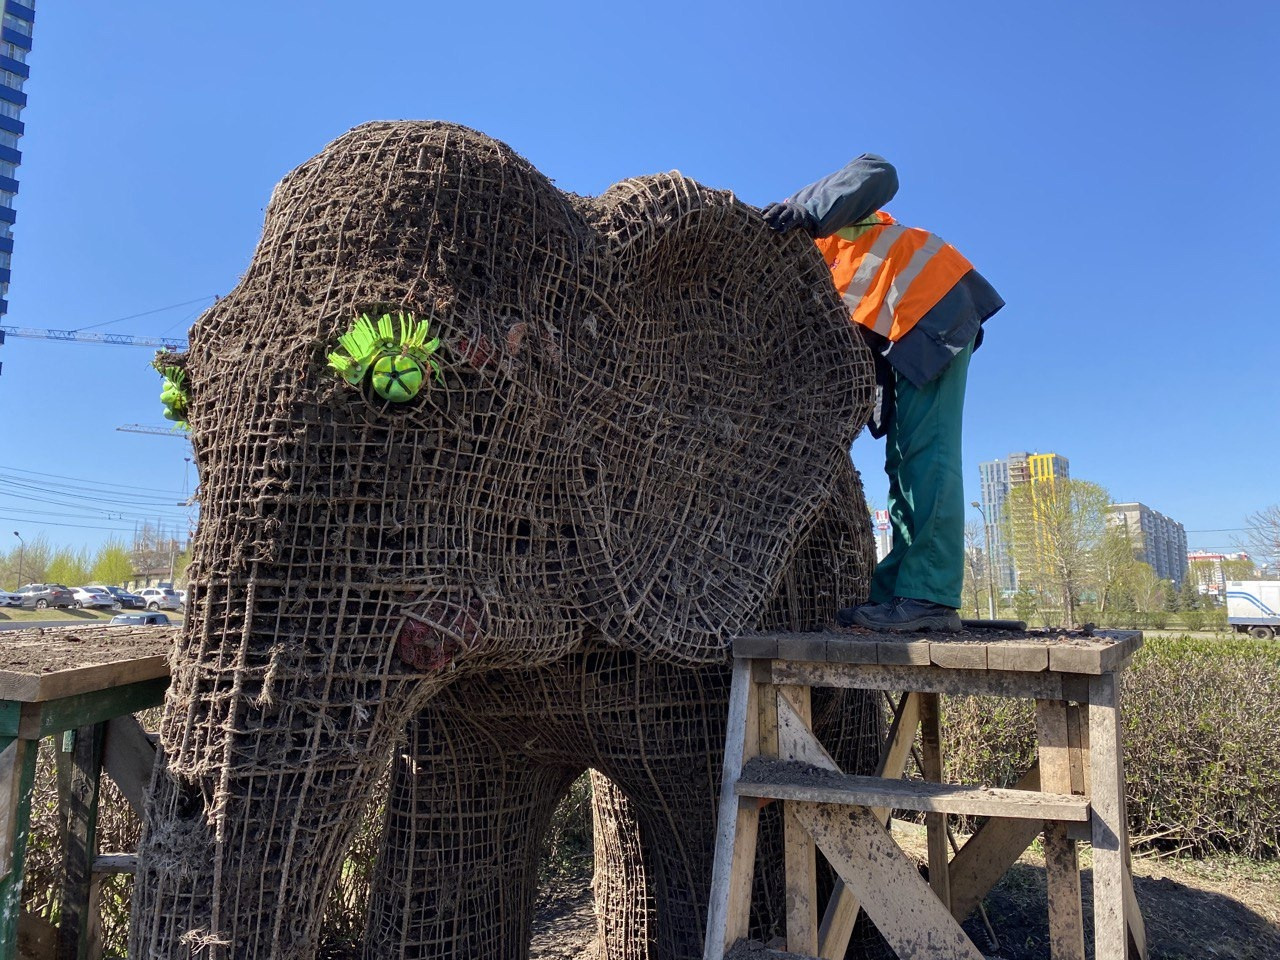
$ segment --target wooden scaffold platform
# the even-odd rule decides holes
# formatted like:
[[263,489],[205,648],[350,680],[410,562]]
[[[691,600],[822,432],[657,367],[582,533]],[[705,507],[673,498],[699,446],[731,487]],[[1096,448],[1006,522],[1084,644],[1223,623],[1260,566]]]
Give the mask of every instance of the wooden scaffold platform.
[[[22,630],[0,634],[0,960],[29,956],[87,960],[96,954],[96,901],[100,880],[109,873],[132,872],[136,861],[132,853],[100,854],[97,847],[97,816],[101,773],[105,771],[117,784],[133,809],[141,814],[156,749],[132,714],[161,704],[169,681],[168,653],[178,628],[98,626]],[[21,910],[24,869],[39,741],[47,737],[58,738],[59,791],[63,810],[63,881],[58,929]]]
[[[959,926],[1027,847],[1043,833],[1052,960],[1085,960],[1085,941],[1077,842],[1092,843],[1095,959],[1145,959],[1145,935],[1130,876],[1120,716],[1120,674],[1142,641],[1140,632],[1114,631],[1085,636],[1026,633],[986,642],[973,633],[916,640],[862,633],[765,634],[739,638],[734,645],[734,668],[712,887],[704,959],[721,960],[748,932],[759,809],[768,802],[782,802],[784,840],[787,956],[843,958],[859,909],[863,909],[899,957],[935,960],[982,960],[982,954]],[[1036,762],[1013,788],[943,783],[940,694],[1034,698],[1038,748]],[[810,691],[814,686],[901,692],[875,777],[841,772],[811,730]],[[887,826],[892,809],[923,812],[928,834],[928,880],[892,839]],[[952,856],[948,814],[988,818]],[[818,901],[816,851],[820,851],[840,879],[826,905]],[[921,780],[902,779],[919,730]]]

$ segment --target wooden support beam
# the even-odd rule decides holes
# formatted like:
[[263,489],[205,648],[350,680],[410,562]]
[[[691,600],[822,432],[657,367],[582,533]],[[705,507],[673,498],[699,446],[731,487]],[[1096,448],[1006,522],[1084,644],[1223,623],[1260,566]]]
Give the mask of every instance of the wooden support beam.
[[807,827],[821,851],[860,901],[871,920],[900,958],[927,957],[931,960],[983,960],[979,952],[885,830],[866,809],[838,810],[815,803],[794,803],[799,821]]
[[[950,911],[949,852],[948,845],[946,812],[928,812],[925,816],[927,835],[930,886],[943,905]],[[922,694],[920,708],[920,720],[922,735],[922,775],[925,781],[940,784],[944,781],[941,751],[941,718],[938,694]],[[985,648],[983,665],[985,669]]]
[[[786,929],[788,951],[812,956],[818,949],[816,849],[812,838],[797,818],[794,803],[783,806]],[[785,760],[816,759],[838,769],[813,735],[810,691],[808,687],[780,686],[776,688],[777,701],[779,758]]]
[[[987,894],[1041,832],[1042,823],[1035,820],[991,817],[986,820],[953,857],[950,868],[951,877],[952,913],[957,921],[963,921],[976,909]],[[1034,765],[1014,786],[1015,790],[1039,791],[1040,783],[1038,763]]]
[[[920,693],[908,692],[903,694],[895,708],[893,721],[875,772],[876,777],[896,779],[903,776],[919,725],[920,711]],[[845,956],[860,907],[856,895],[838,878],[819,928],[819,957],[823,960],[841,960]],[[893,811],[889,808],[879,807],[872,811],[878,822],[886,826]]]
[[123,715],[107,720],[103,754],[103,768],[121,790],[131,807],[140,818],[143,814],[146,796],[156,755],[156,750],[145,731],[133,715]]
[[747,934],[748,928],[760,805],[754,800],[740,798],[733,789],[745,761],[758,754],[760,742],[759,688],[751,676],[751,659],[734,659],[727,724],[725,760],[722,775],[716,834],[716,842],[704,945],[704,960],[722,960],[730,945]]
[[[1052,960],[1085,960],[1084,932],[1079,867],[1076,845],[1067,835],[1063,823],[1046,822],[1044,826],[1044,844],[1048,899],[1050,950]],[[1037,743],[1041,783],[1044,789],[1066,793],[1072,791],[1073,779],[1066,704],[1062,701],[1036,700]]]
[[67,808],[67,841],[63,856],[64,875],[57,956],[59,960],[86,960],[91,948],[92,934],[96,927],[96,903],[92,902],[95,886],[92,865],[97,853],[97,817],[105,724],[99,723],[77,729],[72,757],[72,773]]
[[92,866],[92,871],[96,874],[108,875],[113,874],[136,874],[137,864],[137,854],[109,853],[107,854],[100,854],[95,857]]
[[1104,674],[1091,679],[1088,706],[1091,778],[1093,879],[1095,957],[1099,960],[1126,960],[1129,931],[1124,886],[1126,834],[1124,796],[1125,787],[1119,718],[1120,696],[1115,674]]
[[786,764],[761,757],[751,762],[735,789],[738,795],[768,799],[916,810],[921,812],[1021,818],[1037,821],[1054,820],[1083,823],[1089,820],[1089,803],[1085,798],[1064,794],[956,784],[941,784],[910,780],[888,780],[876,777],[839,774],[800,764]]
[[24,858],[30,822],[30,807],[37,755],[37,742],[0,735],[0,960],[11,960],[15,957],[24,870]]
[[918,666],[899,664],[860,665],[856,670],[850,670],[846,665],[797,661],[769,660],[773,683],[824,687],[898,691],[905,690],[952,695],[984,695],[1018,698],[1064,699],[1064,675],[1048,672],[1030,672],[954,669],[936,666]]

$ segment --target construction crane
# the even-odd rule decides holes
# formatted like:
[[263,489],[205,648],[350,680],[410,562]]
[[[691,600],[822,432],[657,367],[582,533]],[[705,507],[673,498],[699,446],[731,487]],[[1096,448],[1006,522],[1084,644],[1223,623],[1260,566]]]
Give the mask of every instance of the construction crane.
[[184,430],[178,427],[169,427],[134,424],[126,424],[115,428],[119,432],[128,432],[173,437],[184,440],[189,440],[189,434]]
[[189,342],[184,338],[145,337],[115,333],[103,333],[80,330],[65,330],[28,328],[12,326],[0,326],[0,344],[4,336],[78,343],[107,344],[126,346],[148,347],[181,351],[187,349]]

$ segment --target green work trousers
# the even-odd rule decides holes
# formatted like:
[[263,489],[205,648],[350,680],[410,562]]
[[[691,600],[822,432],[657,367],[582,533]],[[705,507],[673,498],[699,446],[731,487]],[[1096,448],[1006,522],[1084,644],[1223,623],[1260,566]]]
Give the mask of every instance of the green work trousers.
[[895,372],[892,387],[892,406],[886,438],[886,472],[889,478],[888,507],[893,536],[892,549],[877,566],[872,579],[870,601],[885,604],[895,597],[919,599],[958,609],[961,603],[964,555],[964,500],[961,439],[967,373],[973,345],[966,346],[937,378],[920,388]]

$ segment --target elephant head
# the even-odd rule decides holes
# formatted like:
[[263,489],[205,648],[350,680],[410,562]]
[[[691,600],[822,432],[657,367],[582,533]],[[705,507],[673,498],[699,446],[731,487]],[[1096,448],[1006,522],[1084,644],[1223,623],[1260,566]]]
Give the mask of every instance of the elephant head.
[[[133,955],[167,957],[203,944],[212,956],[309,956],[321,900],[333,880],[358,811],[405,723],[448,682],[480,671],[551,663],[590,641],[689,666],[723,660],[728,637],[757,621],[833,495],[848,488],[848,446],[870,412],[871,357],[856,338],[816,250],[803,236],[772,234],[752,208],[674,173],[630,179],[591,199],[564,194],[507,146],[455,124],[398,121],[358,126],[287,176],[272,195],[260,244],[239,286],[195,322],[183,366],[202,511],[189,573],[189,613],[176,656],[140,876]],[[439,371],[410,402],[393,403],[332,373],[325,359],[359,314],[409,313],[440,337]]]

